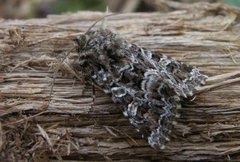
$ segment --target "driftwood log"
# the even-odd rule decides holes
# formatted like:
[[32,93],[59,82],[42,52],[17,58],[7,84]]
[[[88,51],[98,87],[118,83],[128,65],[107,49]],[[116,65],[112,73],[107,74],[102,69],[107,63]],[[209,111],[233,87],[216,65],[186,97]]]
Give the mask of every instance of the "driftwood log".
[[[61,55],[73,47],[73,38],[84,32],[97,20],[106,14],[98,12],[80,12],[72,14],[51,15],[43,19],[17,20],[0,20],[0,132],[0,161],[56,161],[60,160],[67,161],[77,160],[82,161],[112,161],[116,160],[129,161],[192,160],[240,160],[240,83],[225,86],[199,94],[191,103],[184,103],[172,133],[171,140],[164,150],[154,150],[148,144],[135,130],[123,115],[118,106],[112,103],[110,97],[99,90],[83,82],[81,76],[77,78],[64,71],[56,72],[53,68],[57,61],[62,59]],[[212,76],[240,70],[240,10],[220,4],[201,3],[190,7],[168,13],[131,13],[115,15],[107,18],[105,25],[110,29],[124,38],[139,45],[162,53],[175,58],[185,63],[197,66],[207,75]]]

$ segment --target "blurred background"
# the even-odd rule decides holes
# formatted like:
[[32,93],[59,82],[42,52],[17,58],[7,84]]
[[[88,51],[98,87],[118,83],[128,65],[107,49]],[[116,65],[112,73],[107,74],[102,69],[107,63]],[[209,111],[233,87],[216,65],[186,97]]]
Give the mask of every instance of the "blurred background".
[[45,17],[49,14],[59,14],[69,12],[74,12],[82,10],[105,11],[107,5],[110,11],[115,12],[155,12],[153,11],[168,12],[174,9],[164,6],[164,1],[168,3],[176,3],[180,2],[191,3],[207,1],[212,3],[217,2],[225,3],[236,6],[236,7],[240,7],[240,0],[171,0],[113,0],[0,0],[0,17],[3,18],[18,19],[22,19],[38,17]]

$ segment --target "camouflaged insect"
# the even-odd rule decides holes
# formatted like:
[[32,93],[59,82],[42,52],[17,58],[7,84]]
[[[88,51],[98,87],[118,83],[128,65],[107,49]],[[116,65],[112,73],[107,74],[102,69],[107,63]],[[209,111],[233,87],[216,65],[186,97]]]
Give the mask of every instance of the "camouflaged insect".
[[159,149],[163,149],[166,143],[169,139],[169,134],[172,128],[177,109],[181,108],[181,100],[193,95],[196,86],[198,86],[204,83],[207,77],[199,72],[197,68],[182,63],[177,61],[172,58],[159,53],[153,52],[147,49],[139,47],[136,45],[126,41],[110,31],[105,29],[101,29],[97,30],[88,30],[85,34],[81,35],[75,40],[77,50],[79,57],[74,67],[82,71],[85,77],[93,82],[102,88],[104,92],[111,95],[113,101],[122,105],[123,114],[129,118],[131,124],[141,133],[143,137],[147,139],[149,144],[153,147]]

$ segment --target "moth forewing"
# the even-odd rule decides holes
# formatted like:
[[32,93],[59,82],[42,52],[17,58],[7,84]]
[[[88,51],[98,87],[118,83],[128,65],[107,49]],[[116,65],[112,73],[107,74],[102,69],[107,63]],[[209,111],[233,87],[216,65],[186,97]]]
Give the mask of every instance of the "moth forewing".
[[79,61],[79,70],[92,81],[106,92],[111,95],[113,102],[121,104],[123,114],[129,118],[131,124],[141,133],[143,137],[147,139],[149,144],[153,147],[159,149],[163,149],[167,141],[169,141],[169,133],[172,129],[175,117],[179,117],[177,111],[181,106],[181,101],[182,99],[192,95],[195,87],[204,84],[207,77],[199,72],[199,70],[195,67],[183,64],[170,57],[149,50],[128,42],[121,38],[117,35],[106,29],[100,29],[98,30],[89,30],[83,35],[77,38],[76,48],[78,49]]

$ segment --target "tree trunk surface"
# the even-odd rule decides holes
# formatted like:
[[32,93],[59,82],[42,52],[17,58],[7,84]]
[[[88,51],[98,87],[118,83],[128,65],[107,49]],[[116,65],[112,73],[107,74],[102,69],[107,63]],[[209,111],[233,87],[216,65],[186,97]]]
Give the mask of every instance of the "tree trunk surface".
[[[112,102],[110,97],[106,95],[101,91],[66,73],[62,72],[53,73],[52,66],[54,61],[59,60],[62,53],[70,50],[74,44],[72,40],[78,35],[84,33],[94,22],[103,17],[106,13],[96,12],[80,12],[61,15],[52,15],[42,19],[16,20],[0,20],[0,137],[0,146],[1,154],[0,161],[55,161],[62,160],[68,162],[75,160],[82,161],[133,161],[190,160],[240,160],[240,87],[239,83],[226,86],[197,95],[192,102],[184,103],[171,134],[171,139],[163,150],[154,150],[138,133],[124,116],[118,106]],[[220,4],[201,3],[189,6],[176,11],[165,13],[130,13],[114,15],[106,18],[105,26],[125,39],[140,46],[165,54],[183,62],[199,67],[207,76],[212,76],[240,70],[240,10]],[[94,27],[101,28],[101,21]],[[55,75],[54,87],[52,86]]]

